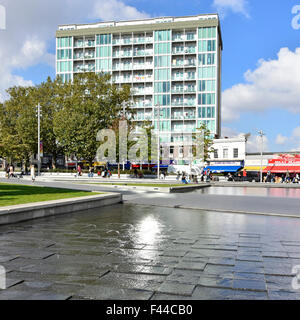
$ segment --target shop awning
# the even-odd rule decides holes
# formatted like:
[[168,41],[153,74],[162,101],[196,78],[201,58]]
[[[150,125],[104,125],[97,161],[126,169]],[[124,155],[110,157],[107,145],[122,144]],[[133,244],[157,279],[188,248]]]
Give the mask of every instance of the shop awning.
[[213,173],[234,173],[241,169],[243,167],[239,166],[209,166],[205,168],[205,171],[209,169]]
[[[261,169],[261,167],[259,166],[248,166],[244,168],[246,171],[260,171]],[[266,166],[262,166],[262,169],[265,170],[266,168]]]
[[267,173],[269,171],[272,173],[286,173],[288,170],[290,174],[291,173],[300,173],[300,166],[270,166],[265,168],[264,173]]

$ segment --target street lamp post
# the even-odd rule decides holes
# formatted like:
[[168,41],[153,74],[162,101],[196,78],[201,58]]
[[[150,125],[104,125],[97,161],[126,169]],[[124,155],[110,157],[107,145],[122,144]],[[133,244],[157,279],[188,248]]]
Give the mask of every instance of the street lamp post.
[[160,105],[157,105],[158,117],[158,137],[157,152],[158,152],[157,159],[158,163],[157,164],[157,177],[159,181],[160,177]]
[[261,138],[261,159],[260,174],[260,183],[264,182],[263,181],[263,177],[262,176],[263,172],[262,168],[263,164],[263,138],[265,134],[261,129],[259,132],[258,130],[259,135]]
[[38,134],[38,176],[40,176],[41,161],[40,146],[40,124],[41,108],[39,103],[38,106]]

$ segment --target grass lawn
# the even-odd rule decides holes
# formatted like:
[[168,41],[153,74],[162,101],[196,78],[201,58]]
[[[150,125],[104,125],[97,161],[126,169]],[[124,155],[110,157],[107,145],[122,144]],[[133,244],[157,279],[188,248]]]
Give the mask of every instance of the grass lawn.
[[35,202],[55,200],[93,195],[100,194],[96,193],[89,192],[64,189],[45,187],[19,185],[4,183],[0,183],[0,207],[14,205],[30,203]]
[[[126,186],[136,186],[147,187],[162,188],[166,188],[177,187],[190,186],[195,184],[187,184],[187,185],[180,183],[182,184],[162,184],[164,183],[158,184],[154,184],[148,183],[150,184],[140,183],[94,183],[92,184],[108,185]],[[91,184],[93,183],[89,183]]]

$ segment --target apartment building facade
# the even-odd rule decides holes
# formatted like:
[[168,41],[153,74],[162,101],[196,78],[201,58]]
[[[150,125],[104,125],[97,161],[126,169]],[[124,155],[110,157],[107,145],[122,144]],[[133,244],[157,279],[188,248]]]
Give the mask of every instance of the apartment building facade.
[[119,86],[129,84],[132,89],[133,104],[136,111],[135,120],[139,126],[145,121],[151,121],[156,129],[160,129],[160,140],[162,144],[172,147],[188,145],[191,141],[191,137],[202,123],[206,124],[213,137],[219,138],[221,131],[221,63],[223,47],[219,17],[215,14],[184,17],[173,17],[114,22],[105,22],[82,25],[60,25],[56,33],[56,73],[65,81],[72,80],[77,73],[85,72],[108,73],[112,74],[112,81]]

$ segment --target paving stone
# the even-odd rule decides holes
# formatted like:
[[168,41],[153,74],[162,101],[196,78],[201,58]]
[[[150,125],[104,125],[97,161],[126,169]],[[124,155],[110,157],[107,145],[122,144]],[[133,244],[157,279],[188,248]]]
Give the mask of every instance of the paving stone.
[[274,251],[263,251],[262,254],[263,257],[272,257],[277,258],[275,257],[282,258],[288,258],[288,254],[286,252]]
[[209,259],[208,263],[214,265],[219,265],[230,266],[234,266],[236,260],[231,258],[209,258]]
[[269,300],[268,294],[265,292],[247,291],[245,291],[235,290],[235,293],[233,299],[236,300]]
[[168,300],[177,301],[192,300],[192,298],[191,296],[175,295],[171,294],[167,294],[155,293],[151,298],[150,300],[157,300],[161,301]]
[[181,261],[174,267],[177,269],[195,270],[198,270],[203,271],[206,265],[206,262],[193,262]]
[[126,264],[122,265],[114,266],[116,267],[112,270],[116,272],[130,273],[159,275],[170,275],[173,269],[171,268],[164,267],[158,266],[153,266],[135,265],[130,265]]
[[161,255],[163,256],[172,257],[182,257],[186,255],[187,251],[188,250],[168,250],[164,251]]
[[209,276],[201,275],[199,280],[198,285],[206,287],[209,287],[231,289],[233,288],[233,280],[229,278],[224,278],[213,276]]
[[236,260],[243,261],[248,261],[259,262],[263,262],[263,260],[261,256],[257,255],[238,255],[236,259]]
[[234,273],[234,279],[247,280],[254,280],[265,281],[265,276],[264,274],[250,273],[240,273],[236,272],[238,273]]
[[155,275],[141,274],[128,274],[122,273],[110,272],[99,279],[97,282],[100,286],[104,286],[122,289],[138,289],[143,290],[156,291],[165,280],[166,276]]
[[229,266],[217,265],[207,264],[204,270],[204,274],[207,274],[218,275],[221,277],[228,278],[231,276],[233,276],[234,268],[235,267]]
[[166,281],[156,290],[156,291],[160,293],[164,293],[171,294],[187,296],[191,296],[196,286],[191,284],[185,284],[176,282]]
[[6,290],[0,291],[0,300],[66,300],[72,297],[70,296],[72,295],[55,294],[57,293],[43,291],[35,292],[31,292],[28,290],[24,291],[14,290],[8,289],[10,290]]
[[188,284],[194,284],[194,285],[198,284],[198,282],[202,273],[201,271],[195,270],[188,270],[174,269],[172,273],[166,278],[167,281],[183,283]]
[[106,286],[87,286],[80,290],[76,296],[87,299],[108,300],[149,300],[153,294],[153,292],[145,290],[126,289],[122,289]]
[[264,281],[252,280],[245,280],[235,279],[233,282],[233,287],[234,289],[254,291],[267,291],[266,287],[266,283]]
[[245,261],[236,261],[236,264],[234,268],[234,272],[241,273],[259,273],[263,274],[264,273],[264,269],[263,264],[259,262]]
[[193,293],[192,298],[192,299],[199,300],[230,300],[234,299],[235,294],[234,290],[228,289],[222,289],[205,287],[197,286]]
[[274,291],[270,290],[269,292],[268,290],[268,296],[270,300],[299,300],[300,298],[300,294],[294,293],[295,292],[279,291]]

